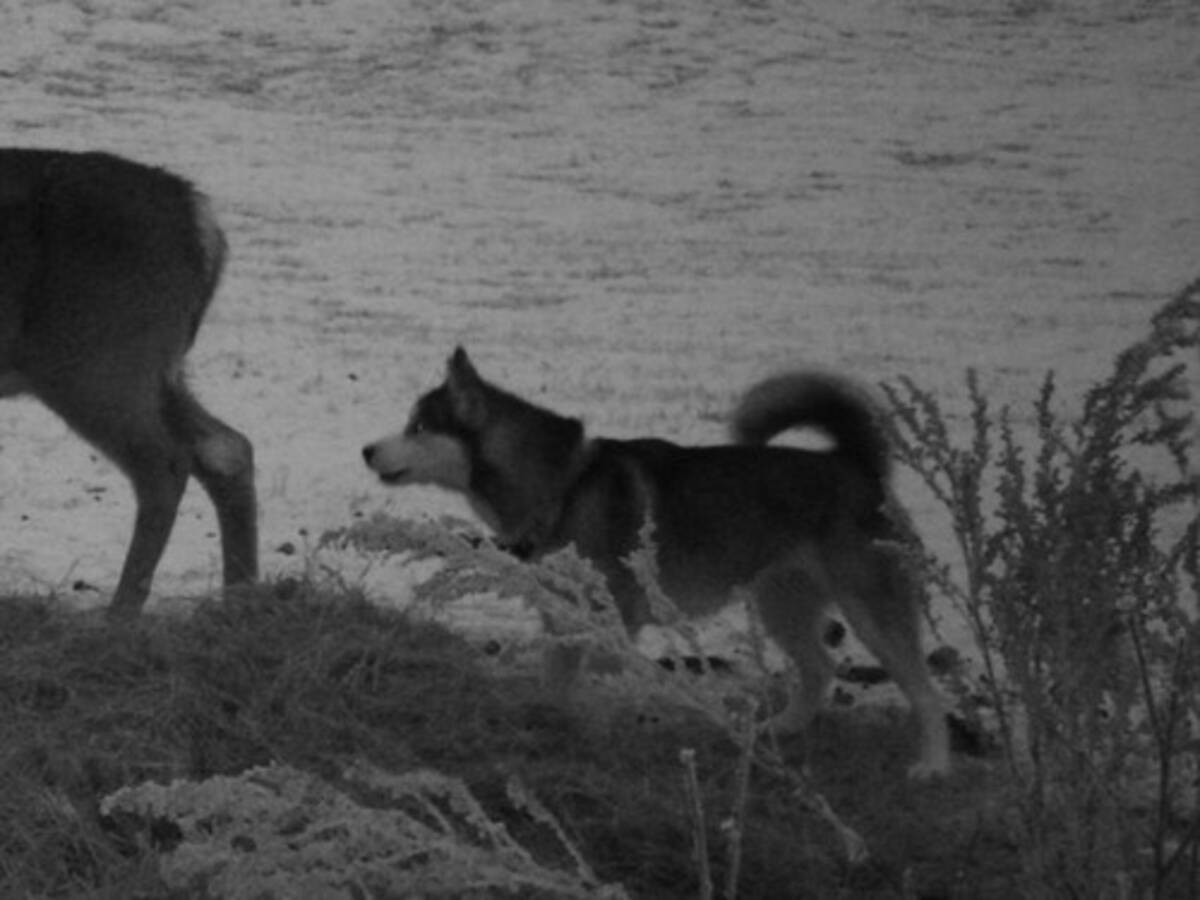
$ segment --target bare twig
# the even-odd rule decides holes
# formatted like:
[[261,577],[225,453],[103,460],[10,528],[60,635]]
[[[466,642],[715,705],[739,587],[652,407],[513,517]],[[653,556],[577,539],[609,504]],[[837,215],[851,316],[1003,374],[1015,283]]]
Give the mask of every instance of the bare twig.
[[749,783],[757,734],[756,714],[758,705],[751,700],[751,705],[741,718],[739,734],[739,758],[736,772],[734,802],[730,818],[723,823],[722,830],[728,849],[728,868],[725,881],[725,900],[736,900],[741,867],[745,818],[749,789]]
[[699,900],[712,900],[713,889],[707,843],[706,824],[695,759],[695,751],[691,748],[685,748],[680,751],[680,760],[684,768],[685,791],[688,797],[694,844],[694,853],[699,883]]

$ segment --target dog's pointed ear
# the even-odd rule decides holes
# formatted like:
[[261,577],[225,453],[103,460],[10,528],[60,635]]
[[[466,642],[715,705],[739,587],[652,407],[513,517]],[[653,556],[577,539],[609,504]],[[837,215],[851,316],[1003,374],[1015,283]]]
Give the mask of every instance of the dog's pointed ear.
[[447,380],[455,382],[461,386],[472,383],[477,383],[481,380],[465,349],[459,344],[447,362]]
[[455,414],[462,423],[472,428],[481,427],[486,413],[486,399],[483,381],[471,362],[465,350],[459,345],[447,362],[446,384]]

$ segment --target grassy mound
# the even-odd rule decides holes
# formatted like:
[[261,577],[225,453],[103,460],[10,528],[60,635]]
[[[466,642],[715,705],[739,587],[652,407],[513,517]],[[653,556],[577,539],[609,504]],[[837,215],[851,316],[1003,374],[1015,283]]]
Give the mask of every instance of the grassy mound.
[[[534,675],[509,668],[447,632],[374,607],[354,596],[287,581],[202,607],[188,620],[149,620],[118,630],[63,612],[44,602],[10,599],[0,606],[0,732],[0,895],[18,897],[143,897],[204,896],[199,885],[167,887],[158,863],[175,849],[179,836],[167,821],[126,822],[100,813],[103,798],[126,785],[237,774],[270,764],[285,765],[343,785],[345,768],[356,761],[393,774],[428,768],[462,781],[489,818],[549,868],[569,866],[572,845],[601,882],[621,885],[634,897],[696,897],[700,889],[681,748],[693,748],[716,884],[722,883],[728,863],[722,820],[737,801],[740,750],[725,732],[698,716],[649,716],[640,705],[591,709],[585,702],[565,708],[550,701]],[[993,852],[985,828],[963,828],[961,787],[913,788],[903,781],[913,735],[895,716],[830,716],[806,749],[827,798],[867,839],[873,862],[851,866],[826,823],[795,798],[792,782],[757,767],[749,779],[738,882],[742,896],[763,898],[898,892],[903,884],[949,885],[969,854],[977,860]],[[559,834],[511,798],[514,778],[554,817]],[[516,896],[498,887],[471,894],[450,892],[440,896]]]

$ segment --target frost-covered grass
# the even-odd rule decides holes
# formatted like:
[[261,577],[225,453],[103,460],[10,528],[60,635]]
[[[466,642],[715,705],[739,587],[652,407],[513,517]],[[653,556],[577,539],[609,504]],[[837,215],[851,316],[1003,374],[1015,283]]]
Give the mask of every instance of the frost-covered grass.
[[[373,607],[345,591],[289,580],[202,607],[191,618],[148,620],[116,632],[39,601],[11,599],[3,603],[0,657],[0,895],[8,897],[205,897],[199,885],[241,884],[254,872],[269,886],[287,872],[322,878],[323,897],[399,897],[424,889],[434,896],[538,896],[533,879],[584,891],[619,885],[633,897],[698,897],[692,810],[702,808],[713,882],[724,884],[730,863],[728,820],[743,800],[738,881],[741,897],[829,896],[856,890],[898,891],[904,883],[943,885],[965,876],[975,884],[1003,865],[980,862],[998,851],[973,809],[986,777],[920,789],[905,783],[912,734],[897,714],[830,715],[808,746],[783,745],[780,766],[754,765],[743,792],[738,768],[747,758],[727,730],[648,689],[557,704],[518,647],[469,644],[440,628]],[[870,860],[853,864],[794,767],[807,758],[827,806],[864,839]],[[680,751],[693,750],[697,795],[689,798]],[[462,858],[429,874],[455,840],[463,842]],[[416,851],[411,835],[422,828],[432,840],[427,855]],[[495,861],[520,858],[522,867],[492,865],[492,883],[477,877]],[[328,867],[356,847],[355,866]],[[424,803],[444,804],[440,824]],[[383,779],[373,788],[360,777],[364,771]],[[137,785],[176,785],[176,794]],[[271,794],[265,807],[246,800]]]

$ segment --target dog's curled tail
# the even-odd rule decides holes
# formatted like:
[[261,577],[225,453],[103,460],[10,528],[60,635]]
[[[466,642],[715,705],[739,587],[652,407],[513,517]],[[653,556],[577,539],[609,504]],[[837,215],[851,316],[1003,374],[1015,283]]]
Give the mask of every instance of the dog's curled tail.
[[733,442],[749,445],[763,445],[782,432],[794,428],[815,427],[826,431],[836,443],[836,451],[880,483],[887,483],[891,469],[890,447],[879,406],[864,387],[845,377],[820,371],[793,371],[774,376],[749,387],[731,414],[729,429]]

